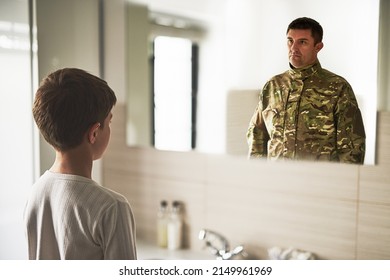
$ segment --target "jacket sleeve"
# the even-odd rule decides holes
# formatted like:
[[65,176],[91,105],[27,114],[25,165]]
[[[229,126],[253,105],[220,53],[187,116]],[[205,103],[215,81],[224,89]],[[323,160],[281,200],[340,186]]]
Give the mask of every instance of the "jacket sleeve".
[[363,164],[365,155],[365,138],[366,140],[364,125],[361,113],[356,98],[350,85],[347,82],[340,95],[336,109],[335,116],[336,114],[337,134],[337,149],[339,157],[339,161],[343,163],[350,163]]
[[265,101],[265,96],[267,96],[267,84],[260,94],[259,102],[251,119],[249,125],[247,132],[247,140],[249,148],[249,155],[248,153],[249,158],[260,158],[267,157],[267,148],[268,142],[270,138],[263,119],[262,114],[263,108],[267,107],[266,106]]

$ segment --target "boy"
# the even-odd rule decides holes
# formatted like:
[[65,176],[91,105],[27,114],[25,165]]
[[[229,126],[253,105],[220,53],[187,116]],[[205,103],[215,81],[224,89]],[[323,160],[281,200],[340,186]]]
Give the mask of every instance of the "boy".
[[50,170],[46,171],[34,185],[24,213],[28,241],[29,259],[136,259],[135,230],[135,223],[129,203],[122,195],[102,187],[91,179],[92,165],[94,160],[101,158],[109,142],[110,134],[111,111],[116,102],[115,94],[105,81],[82,70],[73,68],[65,68],[52,73],[43,80],[36,94],[33,106],[33,116],[38,127],[45,140],[56,150],[56,158]]

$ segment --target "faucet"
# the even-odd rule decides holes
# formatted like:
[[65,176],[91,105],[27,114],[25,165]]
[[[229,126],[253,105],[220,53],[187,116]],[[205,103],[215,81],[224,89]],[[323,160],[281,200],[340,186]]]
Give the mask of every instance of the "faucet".
[[242,245],[236,247],[232,250],[230,250],[230,246],[228,240],[221,234],[211,230],[206,229],[202,229],[199,233],[199,240],[205,240],[206,247],[208,247],[211,253],[216,256],[216,260],[228,260],[239,254],[245,255],[244,248]]

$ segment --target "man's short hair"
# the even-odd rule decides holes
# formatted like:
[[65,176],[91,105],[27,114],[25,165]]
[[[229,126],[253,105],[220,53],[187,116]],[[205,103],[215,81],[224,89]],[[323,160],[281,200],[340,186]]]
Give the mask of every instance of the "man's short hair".
[[296,19],[290,23],[287,29],[287,34],[291,28],[292,29],[311,30],[311,34],[314,39],[315,44],[322,42],[323,36],[323,29],[321,25],[316,21],[313,19],[306,17],[302,17]]
[[57,150],[64,151],[74,148],[81,144],[86,132],[93,124],[98,123],[103,127],[104,121],[116,103],[116,98],[115,94],[105,81],[83,70],[75,68],[65,68],[53,72],[43,79],[36,93],[32,111],[36,123],[45,140]]

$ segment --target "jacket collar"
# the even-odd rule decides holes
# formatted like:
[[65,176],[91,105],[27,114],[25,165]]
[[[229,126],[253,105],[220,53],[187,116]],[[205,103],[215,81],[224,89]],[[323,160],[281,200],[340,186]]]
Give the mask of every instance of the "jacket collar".
[[319,61],[317,60],[314,64],[301,68],[294,68],[290,63],[290,68],[289,73],[293,79],[303,80],[319,71],[322,68]]

